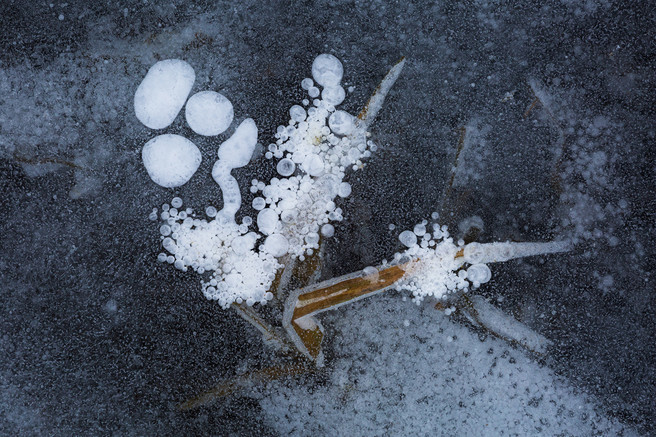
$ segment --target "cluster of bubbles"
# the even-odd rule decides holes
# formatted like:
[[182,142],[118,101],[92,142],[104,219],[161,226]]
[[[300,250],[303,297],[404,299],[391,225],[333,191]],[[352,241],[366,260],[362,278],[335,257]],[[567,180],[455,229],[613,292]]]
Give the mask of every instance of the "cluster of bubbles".
[[[412,292],[414,302],[419,303],[428,296],[443,300],[450,292],[467,291],[470,287],[475,288],[491,280],[491,272],[488,266],[481,262],[485,255],[479,243],[472,243],[465,245],[463,240],[454,243],[446,227],[435,223],[430,224],[425,220],[415,225],[412,230],[404,230],[399,235],[399,240],[408,249],[394,255],[394,262],[399,264],[406,263],[406,272],[403,278],[395,284],[395,289]],[[437,219],[437,213],[433,213],[432,218]]]
[[[158,261],[172,264],[179,270],[186,271],[190,268],[198,273],[212,272],[210,279],[202,282],[203,293],[209,299],[217,300],[222,307],[227,308],[232,302],[252,304],[257,302],[265,303],[274,297],[268,290],[280,265],[274,256],[266,251],[254,252],[254,248],[260,236],[256,233],[248,230],[248,226],[244,222],[240,225],[230,221],[217,219],[209,221],[195,217],[192,208],[182,209],[182,199],[175,197],[170,204],[162,204],[161,213],[155,208],[149,217],[154,220],[160,219],[164,222],[160,227],[162,245],[166,252],[158,254]],[[208,207],[206,212],[210,215],[217,216],[216,208]]]
[[[187,123],[195,133],[205,136],[216,136],[226,131],[233,121],[234,115],[233,105],[225,96],[213,91],[201,91],[187,99],[195,81],[195,70],[187,62],[177,59],[168,59],[154,63],[136,90],[134,100],[135,116],[146,126],[153,129],[162,129],[170,126],[177,117],[181,109],[185,105],[185,116]],[[201,152],[193,142],[183,136],[172,134],[163,134],[155,137],[146,143],[142,151],[142,160],[151,179],[160,186],[171,188],[183,185],[190,180],[199,167],[202,159]]]
[[[269,145],[265,157],[277,160],[276,168],[281,178],[273,178],[268,185],[261,181],[253,180],[251,192],[261,194],[253,200],[253,207],[259,211],[257,219],[258,229],[268,236],[265,245],[270,245],[280,255],[289,254],[301,260],[318,248],[320,236],[331,237],[334,233],[334,227],[330,222],[343,220],[342,210],[334,204],[337,197],[348,197],[351,193],[351,185],[343,180],[348,169],[356,170],[363,167],[363,160],[376,150],[376,145],[367,139],[367,132],[355,116],[335,108],[344,100],[345,92],[341,85],[343,70],[341,62],[332,55],[322,54],[315,59],[312,68],[313,78],[302,79],[301,85],[314,100],[304,99],[301,105],[293,105],[289,112],[290,118],[288,125],[277,127],[276,142]],[[319,90],[318,85],[324,88]]]
[[[258,196],[253,199],[252,206],[258,213],[256,219],[244,217],[240,225],[235,222],[233,209],[229,214],[210,206],[205,211],[209,220],[196,218],[191,209],[182,210],[182,200],[177,198],[162,206],[162,211],[154,210],[150,218],[163,220],[160,230],[164,252],[157,258],[186,272],[189,268],[198,273],[212,272],[211,280],[201,282],[206,298],[217,300],[224,309],[234,302],[265,303],[273,297],[269,289],[281,264],[277,260],[284,256],[296,257],[301,261],[319,247],[320,237],[332,237],[335,230],[332,222],[343,220],[343,211],[334,203],[337,198],[351,195],[351,186],[344,179],[347,170],[363,168],[363,161],[377,148],[367,137],[367,131],[354,116],[336,108],[344,99],[346,93],[340,84],[343,74],[342,63],[332,55],[322,54],[315,59],[312,66],[313,79],[307,78],[300,83],[312,100],[304,99],[303,104],[291,106],[289,124],[277,128],[276,142],[269,145],[265,158],[277,160],[276,168],[280,177],[274,177],[267,183],[253,179],[250,191]],[[242,143],[250,145],[252,136],[250,131],[243,135],[234,134],[235,141],[220,149],[218,163],[228,167],[221,174],[214,168],[213,175],[222,188],[225,204],[228,188],[235,188],[229,173],[231,169],[245,165]],[[256,224],[257,232],[250,230]],[[242,203],[234,201],[236,207]]]

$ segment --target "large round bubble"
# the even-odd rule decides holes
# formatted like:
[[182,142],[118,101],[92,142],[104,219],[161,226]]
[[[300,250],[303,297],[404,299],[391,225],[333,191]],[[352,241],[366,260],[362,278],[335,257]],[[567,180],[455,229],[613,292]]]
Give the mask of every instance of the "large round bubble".
[[201,162],[201,154],[197,146],[189,140],[181,136],[172,134],[164,134],[156,137],[147,142],[144,146],[142,152],[142,157],[144,165],[149,175],[154,182],[161,186],[169,188],[181,186],[187,182],[197,170]]
[[321,54],[315,58],[312,67],[312,76],[317,83],[325,87],[335,86],[339,85],[343,75],[343,67],[340,61],[335,56],[328,54]]
[[210,136],[221,134],[229,127],[233,120],[234,112],[232,103],[223,95],[213,91],[204,91],[195,94],[189,99],[186,105],[185,114],[187,122],[194,132],[201,135]]

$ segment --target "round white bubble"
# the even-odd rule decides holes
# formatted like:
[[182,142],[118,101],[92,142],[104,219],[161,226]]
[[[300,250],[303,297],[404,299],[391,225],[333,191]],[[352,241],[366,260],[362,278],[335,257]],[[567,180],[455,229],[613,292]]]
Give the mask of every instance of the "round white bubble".
[[264,243],[264,250],[269,253],[275,257],[279,257],[284,255],[288,252],[289,248],[289,243],[287,239],[283,235],[275,233],[268,236]]
[[286,177],[291,175],[294,173],[296,165],[295,164],[292,160],[288,158],[283,158],[285,159],[280,160],[277,165],[276,168],[278,173],[282,176]]
[[269,208],[266,208],[261,210],[258,214],[257,219],[257,224],[259,231],[266,235],[272,234],[276,229],[279,223],[278,214],[273,210]]
[[293,105],[290,109],[289,111],[291,119],[296,122],[301,122],[305,120],[307,115],[305,110],[302,106],[298,105]]
[[470,266],[467,270],[467,277],[472,283],[476,283],[481,284],[488,282],[491,278],[491,271],[487,265],[483,264],[475,264]]
[[293,209],[288,209],[290,210],[283,210],[281,214],[281,221],[284,223],[288,224],[293,223],[296,219],[298,215],[298,214],[297,210]]
[[415,246],[417,243],[417,237],[415,233],[411,231],[407,230],[404,231],[399,234],[399,240],[400,240],[402,244],[409,248]]
[[339,84],[343,76],[343,67],[341,62],[335,56],[328,54],[321,54],[315,58],[312,67],[312,76],[317,83],[325,87],[334,86]]
[[301,82],[301,87],[305,90],[307,90],[313,86],[314,84],[313,80],[309,78],[304,78]]
[[212,206],[208,206],[205,211],[207,216],[212,218],[216,216],[217,214],[217,210],[216,208]]
[[336,106],[340,104],[344,101],[345,97],[345,90],[340,86],[333,86],[324,88],[321,94],[323,100],[332,105]]
[[332,132],[338,135],[347,135],[351,133],[353,129],[354,125],[354,117],[350,114],[342,110],[338,110],[329,116],[329,126]]
[[338,188],[338,194],[339,196],[344,198],[348,197],[351,193],[352,189],[351,185],[347,182],[341,182]]
[[187,182],[197,170],[200,165],[202,159],[200,151],[196,145],[189,140],[181,136],[172,134],[164,134],[156,137],[147,142],[144,146],[142,152],[142,157],[144,165],[149,175],[154,182],[161,186],[169,188],[181,186]]
[[136,117],[146,126],[152,129],[162,129],[168,126],[174,121],[185,102],[195,80],[195,73],[193,69],[187,62],[176,59],[170,59],[157,62],[150,69],[136,90],[134,100],[134,106]]
[[319,234],[315,232],[310,232],[312,233],[308,233],[305,237],[305,240],[308,244],[313,245],[318,244],[320,238]]
[[321,228],[321,235],[322,235],[329,238],[333,236],[334,236],[335,231],[334,226],[328,223],[325,223]]
[[183,202],[181,198],[179,197],[174,197],[171,201],[171,206],[175,208],[180,208],[183,204]]
[[308,155],[303,162],[303,169],[311,176],[317,176],[323,173],[324,169],[324,162],[319,155],[313,153]]
[[264,209],[266,205],[266,202],[264,198],[260,197],[255,197],[252,202],[252,207],[256,210],[260,211]]
[[212,91],[205,91],[194,94],[189,100],[186,105],[185,114],[187,122],[193,131],[200,135],[211,136],[220,134],[227,130],[233,120],[234,114],[233,105],[226,97],[219,93]]
[[422,223],[423,224],[418,224],[414,226],[413,232],[418,236],[422,236],[426,234],[426,226]]

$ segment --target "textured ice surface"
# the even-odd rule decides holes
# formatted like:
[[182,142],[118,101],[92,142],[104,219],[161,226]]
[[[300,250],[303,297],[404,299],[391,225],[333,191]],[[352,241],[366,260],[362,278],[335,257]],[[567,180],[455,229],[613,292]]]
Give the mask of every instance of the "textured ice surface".
[[231,125],[234,115],[233,104],[224,95],[211,91],[204,91],[196,94],[189,98],[185,108],[186,121],[195,132],[201,135],[208,136],[217,135],[225,131]]
[[177,59],[168,59],[157,63],[152,66],[136,90],[134,101],[134,107],[137,118],[146,126],[153,129],[162,129],[170,125],[177,116],[184,104],[195,80],[195,73],[193,69],[187,62]]
[[149,175],[154,182],[164,187],[178,187],[186,183],[194,174],[200,165],[202,157],[200,152],[197,146],[189,140],[182,136],[171,134],[164,134],[156,137],[146,143],[142,150],[142,155],[143,163]]
[[[311,422],[306,399],[323,415],[328,430],[359,416],[366,425],[379,406],[395,421],[388,428],[435,423],[442,411],[467,433],[467,418],[483,418],[486,409],[467,400],[491,378],[480,373],[468,391],[432,370],[475,369],[488,372],[513,360],[526,371],[509,376],[505,386],[529,387],[553,368],[566,379],[545,390],[545,400],[564,385],[587,393],[603,412],[587,415],[587,423],[619,419],[651,436],[656,429],[653,271],[656,245],[653,232],[654,140],[653,7],[647,2],[523,2],[512,7],[479,0],[464,7],[425,1],[395,3],[326,1],[286,8],[264,1],[231,2],[231,14],[206,2],[172,2],[68,3],[2,2],[0,18],[0,176],[1,302],[0,435],[201,435],[205,434],[276,435],[292,421]],[[218,312],[216,303],[198,298],[197,279],[152,261],[161,248],[152,235],[159,227],[146,219],[150,209],[171,201],[173,193],[153,184],[139,161],[140,148],[157,133],[184,134],[202,150],[204,161],[195,177],[175,193],[201,214],[208,202],[221,209],[221,194],[209,176],[218,143],[189,131],[180,115],[167,131],[152,133],[134,116],[133,97],[149,66],[165,58],[183,58],[196,68],[198,89],[226,90],[238,113],[256,120],[265,148],[297,99],[297,83],[307,75],[314,57],[325,50],[338,55],[347,68],[341,85],[349,91],[347,111],[357,113],[390,65],[403,54],[408,62],[371,131],[382,152],[351,180],[353,195],[334,200],[345,216],[326,248],[327,276],[374,264],[399,249],[398,231],[388,232],[390,222],[406,230],[438,208],[463,129],[465,145],[454,185],[457,208],[440,210],[440,222],[453,215],[452,233],[463,218],[478,214],[486,226],[478,241],[532,241],[571,236],[581,241],[573,254],[514,261],[494,269],[495,278],[480,289],[502,310],[519,318],[555,342],[541,368],[514,349],[502,363],[504,344],[492,339],[450,350],[464,338],[456,322],[426,321],[445,330],[432,335],[414,306],[391,298],[382,306],[345,307],[321,320],[330,332],[326,345],[337,370],[354,367],[339,391],[344,400],[324,399],[324,408],[310,394],[337,393],[331,374],[291,380],[281,393],[293,397],[269,414],[256,401],[269,393],[266,385],[255,384],[245,397],[231,396],[194,412],[178,413],[177,403],[213,386],[220,379],[276,361],[255,332],[230,311]],[[489,407],[521,435],[544,402],[517,394],[530,404]],[[425,392],[413,380],[416,374],[424,384],[445,384],[416,406],[421,415],[391,400]],[[275,162],[233,171],[240,185],[275,174]],[[556,419],[574,426],[586,418],[565,407]],[[369,382],[381,383],[378,399],[360,394]],[[257,215],[249,207],[255,194],[242,190],[244,214]],[[380,348],[367,334],[387,334]],[[403,377],[388,378],[387,364]]]
[[338,332],[334,340],[334,359],[327,382],[316,387],[294,384],[273,384],[260,402],[268,423],[281,435],[397,435],[567,435],[576,436],[634,434],[615,421],[608,419],[598,412],[586,396],[573,390],[552,371],[492,336],[481,337],[465,327],[457,325],[431,305],[419,308],[408,303],[398,305],[397,297],[377,296],[363,305],[355,304],[348,309],[348,318],[340,313],[323,318]]

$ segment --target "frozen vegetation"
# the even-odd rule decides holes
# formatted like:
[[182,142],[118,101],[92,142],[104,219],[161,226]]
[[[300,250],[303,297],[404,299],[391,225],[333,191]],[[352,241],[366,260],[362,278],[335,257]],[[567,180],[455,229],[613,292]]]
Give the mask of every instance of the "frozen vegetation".
[[[648,5],[615,2],[525,2],[511,8],[491,2],[455,3],[318,2],[311,7],[251,2],[222,6],[201,2],[28,3],[9,0],[0,9],[0,163],[1,193],[0,434],[15,435],[254,435],[650,435],[656,431],[654,318],[654,153],[653,149],[654,13]],[[381,293],[348,305],[328,305],[295,320],[277,304],[280,281],[293,291],[347,278],[367,287],[386,281],[394,267],[403,273]],[[270,332],[250,313],[322,334],[320,368],[281,354],[269,340],[286,335],[278,325]],[[190,411],[179,411],[180,402],[229,383],[231,390]],[[321,269],[295,276],[290,265],[317,267]],[[243,315],[226,308],[241,302]]]

